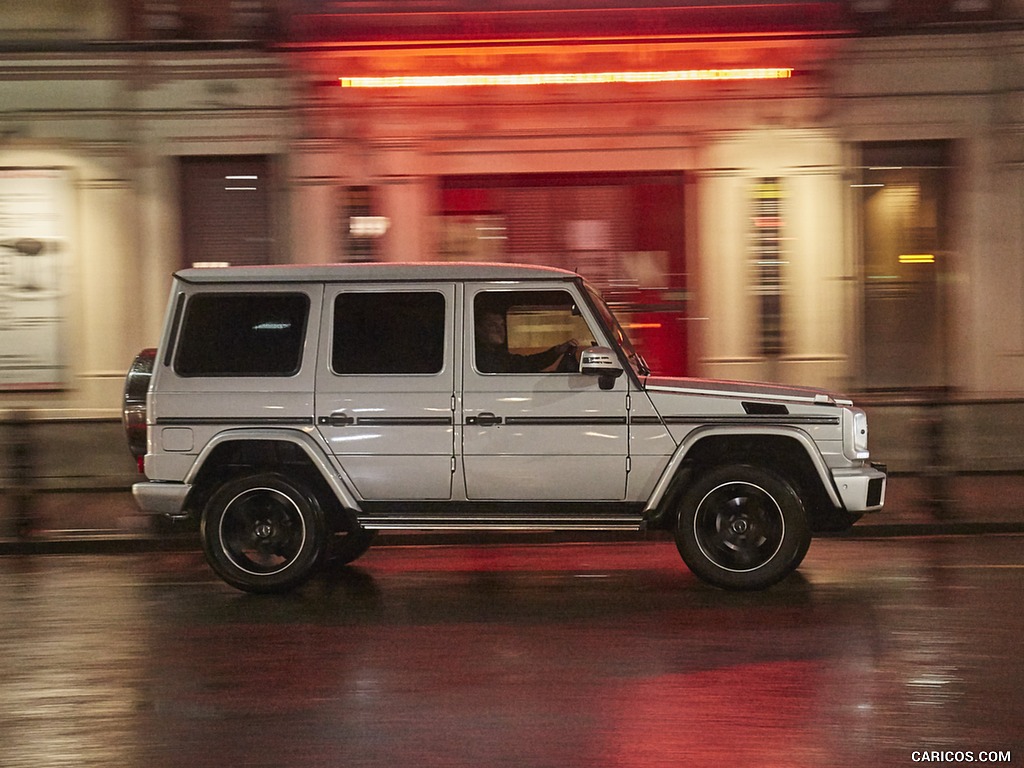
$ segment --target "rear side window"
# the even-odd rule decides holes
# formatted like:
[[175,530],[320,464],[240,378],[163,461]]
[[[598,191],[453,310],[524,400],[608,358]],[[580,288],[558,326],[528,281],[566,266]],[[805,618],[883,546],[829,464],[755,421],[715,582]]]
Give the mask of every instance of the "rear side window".
[[432,292],[357,292],[339,294],[335,300],[332,363],[332,371],[337,374],[433,374],[442,371],[444,361],[445,315],[445,300],[442,293]]
[[193,295],[186,306],[175,363],[175,371],[181,376],[288,376],[297,373],[301,365],[302,351],[309,308],[309,298],[303,294],[277,293],[246,294],[238,293],[209,293]]

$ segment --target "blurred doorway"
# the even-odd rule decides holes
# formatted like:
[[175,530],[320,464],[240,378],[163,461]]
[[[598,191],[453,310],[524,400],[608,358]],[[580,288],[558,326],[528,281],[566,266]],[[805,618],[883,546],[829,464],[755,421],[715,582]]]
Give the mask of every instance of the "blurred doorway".
[[182,266],[234,266],[271,264],[274,259],[274,245],[270,195],[272,186],[270,157],[261,155],[195,156],[179,158],[181,207]]

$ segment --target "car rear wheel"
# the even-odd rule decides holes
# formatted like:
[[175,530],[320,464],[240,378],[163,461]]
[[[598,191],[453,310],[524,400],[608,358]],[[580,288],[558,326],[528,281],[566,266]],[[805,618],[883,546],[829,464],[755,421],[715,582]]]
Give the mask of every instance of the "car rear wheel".
[[309,578],[323,559],[329,540],[325,514],[316,493],[303,482],[272,473],[247,475],[227,482],[212,495],[204,510],[201,526],[201,537],[205,554],[210,566],[224,581],[241,590],[252,592],[279,592],[293,588]]
[[797,492],[786,480],[760,467],[745,465],[733,465],[713,469],[699,477],[682,497],[675,534],[677,547],[688,567],[701,579],[715,586],[736,590],[762,589],[776,583],[795,569],[807,551],[811,536],[804,507]]

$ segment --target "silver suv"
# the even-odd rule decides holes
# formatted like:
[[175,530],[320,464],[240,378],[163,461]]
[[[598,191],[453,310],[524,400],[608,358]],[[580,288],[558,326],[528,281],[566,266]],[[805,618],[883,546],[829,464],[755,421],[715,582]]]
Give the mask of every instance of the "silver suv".
[[134,496],[144,512],[197,519],[209,565],[230,585],[253,592],[283,591],[304,581],[329,557],[346,563],[364,554],[380,530],[519,531],[671,530],[686,565],[704,581],[728,589],[759,589],[777,582],[801,564],[814,532],[842,530],[884,503],[885,470],[868,462],[866,416],[848,400],[806,388],[653,376],[600,295],[578,275],[556,269],[503,265],[413,263],[183,270],[175,275],[161,347],[141,353],[127,376],[124,410],[129,442],[148,480],[134,485]]

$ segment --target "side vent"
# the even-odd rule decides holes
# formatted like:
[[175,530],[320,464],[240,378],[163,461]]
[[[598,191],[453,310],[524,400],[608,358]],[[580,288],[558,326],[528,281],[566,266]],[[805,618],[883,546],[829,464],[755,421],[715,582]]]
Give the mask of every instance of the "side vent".
[[756,402],[743,402],[742,404],[745,412],[749,415],[762,415],[783,416],[789,414],[788,408],[784,404]]

